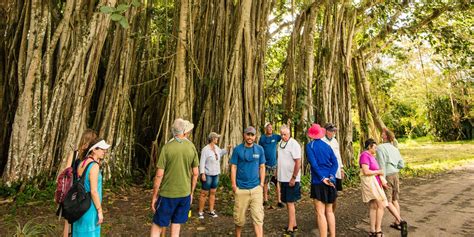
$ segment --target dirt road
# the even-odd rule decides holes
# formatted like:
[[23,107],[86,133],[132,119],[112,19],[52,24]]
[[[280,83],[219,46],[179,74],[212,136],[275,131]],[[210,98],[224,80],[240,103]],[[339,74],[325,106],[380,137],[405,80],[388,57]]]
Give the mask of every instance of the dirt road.
[[[474,163],[458,169],[428,178],[419,178],[402,180],[401,206],[402,214],[409,224],[409,236],[474,236]],[[152,214],[149,208],[151,190],[145,190],[141,188],[133,188],[115,194],[106,190],[103,205],[105,213],[105,221],[102,227],[102,236],[145,236],[149,235]],[[63,221],[54,216],[56,206],[52,203],[32,203],[26,207],[15,208],[10,204],[0,204],[0,236],[12,236],[17,225],[17,221],[23,225],[27,221],[33,217],[36,223],[53,226],[57,234],[61,233]],[[337,229],[337,236],[367,236],[369,218],[367,206],[362,202],[359,189],[345,189],[338,199],[338,206],[336,215]],[[232,216],[222,214],[226,212],[230,214],[232,209],[232,200],[225,200],[219,199],[216,204],[219,217],[200,220],[196,217],[196,200],[193,205],[193,215],[186,225],[182,226],[182,236],[227,236],[235,234]],[[315,213],[310,199],[305,193],[303,200],[297,204],[297,221],[299,229],[296,236],[318,236],[314,217]],[[265,210],[265,219],[264,230],[266,236],[281,236],[283,227],[286,226],[287,215],[285,209]],[[397,231],[388,226],[394,220],[387,211],[384,218],[383,229],[385,236],[400,236]],[[244,236],[254,236],[249,218],[244,229]]]
[[[429,178],[419,178],[402,181],[401,194],[401,206],[403,218],[409,222],[409,236],[474,236],[474,163],[468,165],[446,173]],[[362,203],[359,190],[354,189],[344,191],[339,199],[336,216],[337,222],[337,236],[366,236],[369,228],[369,222],[367,206]],[[185,233],[191,235],[199,234],[203,236],[212,233],[219,236],[233,233],[231,217],[201,221],[191,220],[192,225],[185,229]],[[314,209],[310,200],[306,199],[297,204],[297,218],[299,229],[297,236],[318,236],[315,226]],[[286,210],[282,209],[266,211],[264,230],[267,236],[281,236],[281,227],[285,227],[286,215]],[[383,229],[385,236],[400,236],[400,232],[389,227],[393,219],[387,209],[384,216]],[[249,236],[253,234],[251,226],[247,225],[245,233]]]
[[[409,230],[410,236],[474,236],[474,164],[470,164],[448,174],[441,176],[434,180],[418,179],[418,184],[403,187],[401,198],[401,210],[403,217],[409,222]],[[399,236],[399,232],[391,228],[384,228],[385,236]],[[384,216],[383,227],[388,226],[393,219],[387,211]],[[367,229],[368,225],[364,223],[356,226],[361,229]]]

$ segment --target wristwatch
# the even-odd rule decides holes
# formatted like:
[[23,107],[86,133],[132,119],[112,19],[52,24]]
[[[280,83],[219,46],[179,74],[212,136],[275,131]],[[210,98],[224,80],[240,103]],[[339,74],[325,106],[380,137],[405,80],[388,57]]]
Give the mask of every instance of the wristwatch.
[[296,176],[294,175],[292,175],[292,178],[296,180]]

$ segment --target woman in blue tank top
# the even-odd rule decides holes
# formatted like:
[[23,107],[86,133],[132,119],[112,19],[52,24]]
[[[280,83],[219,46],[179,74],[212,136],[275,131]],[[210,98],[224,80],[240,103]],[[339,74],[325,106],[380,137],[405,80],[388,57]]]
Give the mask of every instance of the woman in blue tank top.
[[[99,168],[101,162],[110,146],[102,139],[98,139],[92,143],[84,159],[82,160],[77,168],[77,172],[79,176],[85,175],[85,179],[84,184],[86,191],[91,193],[91,206],[81,218],[72,224],[72,236],[82,236],[93,237],[100,236],[101,227],[100,226],[103,221],[103,212],[101,204],[102,200],[102,175]],[[89,166],[85,171],[87,165],[92,162],[96,163]]]

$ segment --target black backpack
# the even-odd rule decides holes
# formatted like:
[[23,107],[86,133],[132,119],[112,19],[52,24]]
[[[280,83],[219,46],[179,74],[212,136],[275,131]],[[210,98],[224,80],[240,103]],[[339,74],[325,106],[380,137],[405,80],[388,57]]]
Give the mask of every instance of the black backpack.
[[80,180],[75,179],[74,183],[69,190],[62,204],[62,215],[68,222],[72,224],[83,216],[91,206],[91,196],[90,192],[86,192],[85,185],[84,187],[85,177],[88,169],[91,164],[98,163],[96,162],[90,162],[86,167]]

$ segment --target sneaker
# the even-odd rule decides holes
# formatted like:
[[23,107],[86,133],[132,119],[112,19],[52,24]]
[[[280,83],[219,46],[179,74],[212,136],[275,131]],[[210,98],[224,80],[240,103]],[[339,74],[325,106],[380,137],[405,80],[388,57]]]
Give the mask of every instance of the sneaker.
[[218,217],[218,215],[214,212],[216,211],[212,211],[208,213],[210,216],[214,218]]
[[204,213],[203,212],[199,212],[198,215],[199,220],[200,219],[204,219]]
[[276,205],[280,208],[284,208],[284,204],[281,202],[280,202]]

